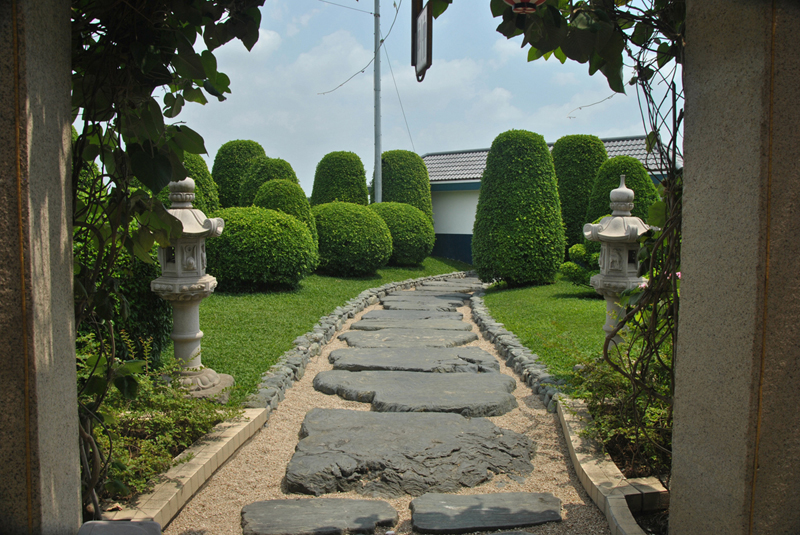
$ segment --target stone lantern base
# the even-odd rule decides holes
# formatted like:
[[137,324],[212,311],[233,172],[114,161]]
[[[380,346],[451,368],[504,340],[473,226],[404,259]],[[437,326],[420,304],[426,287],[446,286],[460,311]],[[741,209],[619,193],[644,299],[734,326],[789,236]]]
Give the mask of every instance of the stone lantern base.
[[229,394],[226,390],[234,385],[234,379],[231,375],[225,374],[220,374],[210,368],[204,367],[200,369],[187,369],[180,372],[181,382],[189,388],[189,392],[192,397],[212,399],[222,404],[226,403],[229,398]]

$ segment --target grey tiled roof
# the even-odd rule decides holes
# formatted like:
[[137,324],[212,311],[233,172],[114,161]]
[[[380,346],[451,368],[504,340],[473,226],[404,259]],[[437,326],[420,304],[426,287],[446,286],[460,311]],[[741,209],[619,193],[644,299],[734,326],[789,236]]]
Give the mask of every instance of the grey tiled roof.
[[[429,153],[422,156],[428,170],[429,177],[431,182],[437,182],[461,180],[479,180],[486,165],[486,160],[489,149],[468,150],[434,153]],[[609,157],[625,155],[639,159],[649,170],[657,172],[661,166],[657,164],[653,153],[648,154],[645,147],[645,136],[626,137],[602,139]],[[679,167],[683,165],[680,157],[677,162]],[[552,151],[553,143],[548,143],[549,147]]]

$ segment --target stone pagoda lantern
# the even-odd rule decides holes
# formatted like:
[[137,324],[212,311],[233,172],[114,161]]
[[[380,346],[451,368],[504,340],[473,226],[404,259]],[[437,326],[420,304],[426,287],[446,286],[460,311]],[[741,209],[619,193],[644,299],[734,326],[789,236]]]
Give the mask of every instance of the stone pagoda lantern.
[[191,206],[195,196],[195,183],[193,179],[187,178],[181,181],[169,183],[171,207],[168,212],[182,222],[183,228],[182,236],[174,240],[171,247],[159,248],[158,257],[163,274],[151,282],[151,290],[172,304],[173,310],[173,330],[171,336],[174,343],[174,355],[183,368],[180,373],[184,384],[188,386],[193,396],[216,398],[225,401],[217,396],[225,389],[233,385],[234,381],[230,375],[218,374],[212,369],[203,366],[201,360],[201,342],[203,334],[199,327],[199,308],[201,300],[212,294],[217,284],[216,278],[206,273],[206,258],[205,239],[220,236],[224,227],[224,221],[220,218],[209,219],[203,212]]
[[[625,175],[621,175],[619,188],[612,190],[610,195],[612,215],[604,218],[597,224],[586,224],[583,229],[586,239],[601,242],[601,250],[599,259],[600,273],[591,278],[590,284],[597,292],[605,297],[607,306],[606,321],[603,328],[607,335],[614,330],[623,314],[623,310],[619,303],[619,297],[622,292],[635,288],[646,282],[646,278],[638,277],[639,262],[638,258],[639,238],[651,228],[639,218],[631,215],[634,204],[634,191],[625,186]],[[617,335],[613,340],[618,343],[623,339]]]

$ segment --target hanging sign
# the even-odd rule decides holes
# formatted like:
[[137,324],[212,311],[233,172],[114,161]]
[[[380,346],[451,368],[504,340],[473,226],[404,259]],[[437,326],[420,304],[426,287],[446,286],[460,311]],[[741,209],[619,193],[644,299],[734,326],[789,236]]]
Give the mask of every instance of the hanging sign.
[[432,12],[428,3],[422,6],[422,0],[412,0],[412,22],[411,26],[412,34],[412,64],[415,68],[416,72],[417,81],[420,82],[424,79],[426,71],[432,65],[432,25],[433,21]]

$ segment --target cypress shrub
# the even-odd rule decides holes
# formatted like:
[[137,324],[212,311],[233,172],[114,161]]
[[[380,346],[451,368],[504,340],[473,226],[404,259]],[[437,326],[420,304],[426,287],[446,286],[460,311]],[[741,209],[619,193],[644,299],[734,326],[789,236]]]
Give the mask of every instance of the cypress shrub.
[[[210,213],[220,209],[219,199],[217,186],[208,170],[207,166],[204,160],[201,156],[189,153],[185,153],[184,165],[188,173],[188,176],[195,180],[195,199],[192,204],[193,208],[199,209],[207,215]],[[169,200],[169,187],[167,186],[156,196],[168,209],[171,204]]]
[[610,192],[619,187],[621,174],[626,175],[626,186],[635,192],[633,215],[647,221],[649,208],[652,203],[658,200],[658,193],[649,174],[639,160],[629,156],[617,156],[606,161],[599,169],[588,205],[585,221],[594,221],[600,217],[610,213]]
[[273,180],[287,180],[299,185],[299,181],[291,165],[285,160],[278,158],[269,158],[265,156],[253,158],[244,174],[240,185],[238,206],[249,206],[253,204],[256,194],[261,186],[268,181]]
[[214,213],[213,217],[220,217],[226,222],[222,236],[207,240],[208,272],[217,278],[221,291],[250,291],[271,288],[295,288],[303,278],[314,270],[318,262],[317,251],[308,228],[294,217],[277,211],[252,206],[222,209]]
[[381,156],[382,170],[382,201],[391,202],[406,203],[419,209],[433,222],[433,217],[430,186],[427,168],[421,157],[415,153],[404,150],[385,151]]
[[215,157],[212,169],[212,176],[218,187],[220,206],[224,208],[235,206],[239,200],[239,190],[241,181],[251,159],[257,156],[266,156],[263,147],[255,141],[247,140],[234,140],[226,143],[221,146]]
[[386,224],[381,217],[367,207],[359,204],[340,202],[333,202],[312,207],[312,214],[316,221],[319,238],[320,271],[337,276],[360,276],[372,274],[380,267],[386,264],[392,253],[392,237]]
[[473,262],[480,278],[485,281],[504,280],[511,286],[552,283],[564,256],[564,232],[553,163],[546,143],[541,135],[522,130],[512,130],[501,134],[495,139],[488,154],[486,167],[482,179],[473,234]]
[[307,226],[315,243],[318,242],[317,228],[311,212],[310,204],[300,185],[290,180],[280,179],[265,182],[258,190],[253,203],[256,207],[279,211],[295,217]]
[[597,173],[600,167],[608,158],[603,142],[597,136],[587,135],[569,135],[561,138],[554,144],[552,155],[557,179],[563,219],[565,227],[566,247],[583,242],[582,228],[586,222],[585,217],[589,200]]
[[370,205],[369,208],[376,212],[386,224],[391,234],[392,242],[392,254],[389,260],[390,265],[419,265],[431,252],[434,245],[435,237],[433,225],[427,215],[417,208],[409,204],[393,202],[383,202]]
[[361,160],[355,153],[342,151],[330,153],[324,156],[316,168],[311,198],[311,205],[313,206],[329,203],[336,201],[364,205],[368,205],[368,195],[365,171]]

